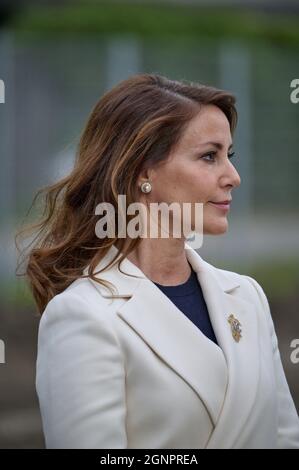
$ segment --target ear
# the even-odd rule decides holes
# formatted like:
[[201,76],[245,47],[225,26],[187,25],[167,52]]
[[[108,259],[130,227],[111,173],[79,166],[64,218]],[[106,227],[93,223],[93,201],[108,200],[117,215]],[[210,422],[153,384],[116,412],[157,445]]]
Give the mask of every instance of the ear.
[[155,178],[156,172],[154,168],[143,168],[140,173],[138,179],[138,183],[140,186],[143,182],[147,181],[149,181],[152,183]]

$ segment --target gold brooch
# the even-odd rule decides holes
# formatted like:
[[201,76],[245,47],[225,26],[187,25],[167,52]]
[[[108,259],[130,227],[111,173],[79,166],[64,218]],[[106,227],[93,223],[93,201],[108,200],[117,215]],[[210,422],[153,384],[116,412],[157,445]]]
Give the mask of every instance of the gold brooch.
[[241,328],[241,324],[238,319],[235,318],[233,314],[231,314],[228,319],[228,321],[231,327],[231,332],[233,337],[236,342],[239,342],[240,338],[242,337],[241,332],[242,332]]

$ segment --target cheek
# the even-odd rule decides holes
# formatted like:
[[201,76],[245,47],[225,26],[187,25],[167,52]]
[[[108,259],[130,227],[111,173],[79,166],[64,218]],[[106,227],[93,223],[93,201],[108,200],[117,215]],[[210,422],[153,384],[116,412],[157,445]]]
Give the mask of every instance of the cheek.
[[164,201],[169,203],[174,201],[191,202],[206,202],[212,199],[215,194],[215,180],[209,171],[192,164],[188,165],[179,165],[171,165],[157,176],[152,197],[157,201]]
[[190,200],[204,203],[212,199],[215,194],[215,178],[208,172],[204,170],[200,169],[196,169],[193,171],[188,173],[184,182],[184,186],[185,190],[190,196]]
[[152,198],[156,201],[161,202],[163,201],[169,203],[179,198],[179,195],[182,191],[183,186],[182,181],[182,171],[178,168],[173,165],[172,168],[169,164],[168,168],[166,168],[157,175],[153,183],[153,190],[151,194]]

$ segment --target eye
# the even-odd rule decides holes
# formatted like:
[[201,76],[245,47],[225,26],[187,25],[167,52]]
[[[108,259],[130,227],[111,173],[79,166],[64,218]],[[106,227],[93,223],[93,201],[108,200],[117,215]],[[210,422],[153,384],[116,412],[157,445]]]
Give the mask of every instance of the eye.
[[[201,157],[201,158],[210,163],[213,163],[215,161],[215,157],[217,153],[217,152],[212,151],[214,152],[210,152]],[[234,157],[236,157],[235,152],[231,152],[229,153],[228,154],[228,158],[231,159]]]
[[[216,152],[209,152],[209,153],[202,156],[202,159],[206,160],[204,161],[213,162],[215,160],[215,156]],[[208,159],[207,157],[212,157],[212,159]]]

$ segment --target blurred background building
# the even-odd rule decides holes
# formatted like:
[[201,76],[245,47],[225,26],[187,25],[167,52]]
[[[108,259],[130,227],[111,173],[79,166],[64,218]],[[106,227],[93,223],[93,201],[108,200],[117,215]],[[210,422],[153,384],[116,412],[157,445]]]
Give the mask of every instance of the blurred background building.
[[299,1],[266,0],[256,1],[178,1],[89,1],[30,1],[2,2],[0,9],[0,78],[5,82],[5,103],[0,104],[0,286],[0,337],[5,343],[5,363],[0,365],[0,448],[44,447],[37,401],[34,386],[38,319],[33,302],[24,284],[15,278],[16,258],[14,234],[24,218],[38,189],[64,175],[72,166],[79,136],[92,108],[104,92],[122,79],[139,72],[155,72],[173,79],[186,79],[227,89],[236,94],[239,122],[234,141],[237,157],[235,163],[242,179],[242,185],[234,192],[228,233],[220,237],[205,237],[200,253],[206,260],[219,266],[253,276],[261,283],[268,297],[278,334],[283,361],[293,396],[299,410],[299,366],[290,362],[290,342],[299,336],[299,277],[298,270],[299,248],[299,222],[298,213],[299,191],[299,105],[290,101],[290,82],[299,76]]

